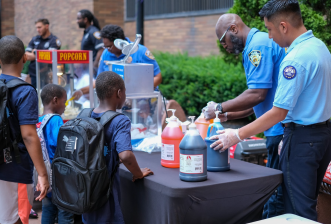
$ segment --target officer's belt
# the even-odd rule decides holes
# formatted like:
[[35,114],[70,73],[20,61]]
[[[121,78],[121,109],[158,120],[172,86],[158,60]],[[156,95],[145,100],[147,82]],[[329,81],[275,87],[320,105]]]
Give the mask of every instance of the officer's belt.
[[297,124],[293,122],[283,124],[282,122],[282,126],[287,128],[296,127],[307,127],[316,128],[318,126],[329,126],[329,120],[323,122],[307,125],[305,125]]

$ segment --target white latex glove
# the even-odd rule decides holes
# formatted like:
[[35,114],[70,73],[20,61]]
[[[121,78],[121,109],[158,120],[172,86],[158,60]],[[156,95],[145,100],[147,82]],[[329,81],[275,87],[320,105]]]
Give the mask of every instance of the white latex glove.
[[78,90],[74,92],[73,92],[72,96],[75,97],[75,100],[79,100],[83,95],[82,89],[81,91],[80,89]]
[[223,114],[219,114],[219,116],[218,116],[221,122],[226,122],[228,120],[227,116],[227,112]]
[[224,129],[226,130],[218,131],[216,132],[221,135],[215,135],[211,137],[210,136],[210,140],[218,140],[209,146],[215,150],[220,150],[220,152],[222,152],[226,150],[228,148],[242,141],[239,137],[238,133],[238,129]]
[[207,103],[207,106],[202,109],[202,111],[204,114],[205,119],[207,120],[214,119],[216,117],[215,112],[215,107],[217,103],[216,103],[212,101],[211,101]]

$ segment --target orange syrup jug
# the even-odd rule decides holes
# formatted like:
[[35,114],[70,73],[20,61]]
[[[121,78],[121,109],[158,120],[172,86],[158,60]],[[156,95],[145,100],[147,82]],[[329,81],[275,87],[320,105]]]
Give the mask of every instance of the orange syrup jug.
[[205,139],[206,138],[209,125],[213,123],[213,122],[210,121],[212,120],[206,120],[203,113],[201,113],[201,114],[197,120],[195,122],[196,127],[199,131],[200,134],[203,139]]

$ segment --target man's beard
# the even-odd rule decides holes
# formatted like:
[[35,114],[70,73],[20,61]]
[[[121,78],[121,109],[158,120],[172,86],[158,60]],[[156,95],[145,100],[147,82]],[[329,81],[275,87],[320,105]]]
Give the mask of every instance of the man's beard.
[[240,54],[240,52],[241,54],[244,48],[243,40],[231,34],[230,33],[230,38],[231,42],[233,45],[233,50],[232,54],[233,53],[236,55]]
[[86,27],[85,23],[81,22],[82,23],[78,23],[79,28],[85,28]]

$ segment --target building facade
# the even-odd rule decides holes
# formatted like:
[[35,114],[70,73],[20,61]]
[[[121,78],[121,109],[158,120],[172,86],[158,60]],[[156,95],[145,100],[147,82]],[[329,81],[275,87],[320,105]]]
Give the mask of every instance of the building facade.
[[[61,39],[63,49],[80,49],[80,44],[84,30],[78,28],[76,20],[77,12],[82,9],[87,9],[93,12],[99,21],[101,27],[107,24],[115,24],[120,26],[124,29],[126,36],[133,40],[135,39],[136,27],[135,18],[136,0],[0,0],[1,4],[1,36],[10,35],[16,35],[27,45],[33,36],[37,34],[33,23],[39,18],[47,18],[50,22],[50,31]],[[145,14],[144,31],[144,36],[145,44],[151,51],[182,52],[188,52],[189,55],[207,55],[219,53],[215,31],[215,25],[219,16],[233,6],[233,0],[144,0],[144,10]]]

